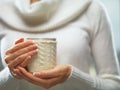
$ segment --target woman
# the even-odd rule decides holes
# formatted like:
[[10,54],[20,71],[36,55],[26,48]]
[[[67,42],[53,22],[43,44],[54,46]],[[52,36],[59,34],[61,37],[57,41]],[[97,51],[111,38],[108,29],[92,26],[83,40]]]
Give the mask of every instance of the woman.
[[[0,73],[0,90],[44,90],[44,88],[50,88],[50,90],[120,90],[120,83],[119,70],[117,58],[113,47],[111,35],[111,26],[110,24],[104,8],[98,1],[92,0],[44,0],[36,1],[34,3],[30,3],[30,0],[0,0],[0,25],[1,47],[1,52],[2,62],[3,68]],[[56,38],[57,42],[57,57],[58,65],[54,69],[45,71],[37,72],[33,74],[29,73],[26,69],[27,65],[33,56],[37,54],[37,46],[33,42],[29,41],[25,41],[21,38],[28,38],[26,37],[39,38]],[[93,76],[89,74],[90,66],[90,61],[92,57],[95,64],[97,75]],[[17,38],[18,40],[14,42]]]

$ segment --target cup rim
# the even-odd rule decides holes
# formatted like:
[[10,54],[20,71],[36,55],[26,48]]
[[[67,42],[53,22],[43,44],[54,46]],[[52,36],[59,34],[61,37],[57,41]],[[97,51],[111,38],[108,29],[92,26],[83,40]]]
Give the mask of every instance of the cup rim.
[[25,38],[28,40],[49,40],[56,41],[56,38]]

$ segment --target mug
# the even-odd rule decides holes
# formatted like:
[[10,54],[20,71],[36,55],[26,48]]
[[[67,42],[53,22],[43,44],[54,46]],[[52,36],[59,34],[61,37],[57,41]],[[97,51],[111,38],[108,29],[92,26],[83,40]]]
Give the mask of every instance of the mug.
[[37,72],[43,70],[48,70],[54,68],[56,65],[56,39],[54,38],[27,38],[27,40],[32,40],[36,45],[37,43],[38,49],[38,54],[32,57],[32,58],[30,62],[27,67],[28,71],[34,73],[32,72]]

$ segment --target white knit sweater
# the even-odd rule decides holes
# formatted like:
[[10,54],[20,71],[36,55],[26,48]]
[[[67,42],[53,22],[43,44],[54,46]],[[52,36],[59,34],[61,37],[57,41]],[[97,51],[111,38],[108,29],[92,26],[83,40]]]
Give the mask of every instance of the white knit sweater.
[[[24,38],[30,37],[35,38],[56,38],[57,42],[57,60],[58,64],[68,64],[73,66],[72,76],[68,80],[61,84],[54,86],[49,90],[120,90],[120,83],[119,70],[116,54],[113,47],[111,35],[111,26],[110,24],[104,8],[102,4],[97,1],[93,0],[42,0],[32,4],[30,4],[30,0],[0,0],[0,29],[1,51],[1,60],[0,65],[1,69],[0,76],[0,90],[45,90],[39,86],[34,85],[25,81],[16,79],[12,77],[8,68],[4,60],[6,50],[14,45],[14,41],[19,38],[23,37]],[[92,57],[95,64],[97,75],[93,76],[89,74],[90,64]]]

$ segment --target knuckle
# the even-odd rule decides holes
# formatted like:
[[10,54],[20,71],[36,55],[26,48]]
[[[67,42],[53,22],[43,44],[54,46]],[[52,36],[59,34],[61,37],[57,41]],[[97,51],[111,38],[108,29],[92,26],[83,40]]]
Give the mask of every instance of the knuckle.
[[22,57],[17,57],[14,61],[14,63],[18,63],[22,61],[23,60]]
[[23,48],[21,49],[17,52],[17,55],[21,55],[26,53],[30,51],[26,48]]
[[19,65],[22,67],[26,67],[27,65],[27,64],[25,61]]
[[32,48],[28,47],[23,50],[26,52],[28,52],[32,50],[30,49]]
[[35,55],[36,52],[35,51],[31,51],[28,53],[27,54],[31,56]]
[[37,45],[30,45],[29,49],[32,50],[37,49]]
[[19,51],[17,53],[16,51],[13,55],[13,57],[15,57],[20,56],[18,55],[22,52]]
[[23,59],[22,58],[22,56],[20,56],[16,59],[19,60]]
[[13,69],[11,65],[9,64],[8,63],[8,67],[11,71]]
[[13,47],[9,49],[4,53],[7,55],[12,54],[10,53],[14,52],[14,47]]
[[4,53],[7,55],[10,53],[7,51]]
[[11,50],[8,50],[4,53],[7,55],[9,55]]
[[8,56],[5,57],[5,61],[8,65],[9,61]]

